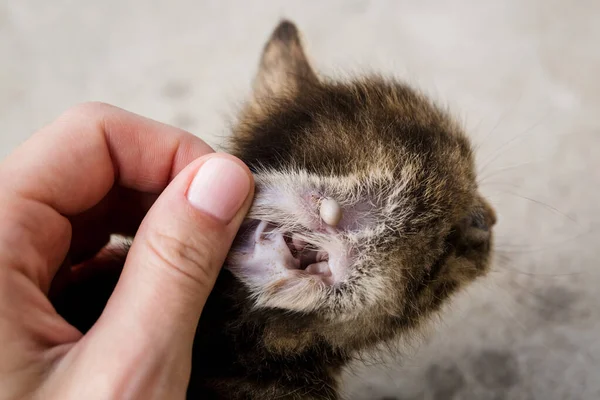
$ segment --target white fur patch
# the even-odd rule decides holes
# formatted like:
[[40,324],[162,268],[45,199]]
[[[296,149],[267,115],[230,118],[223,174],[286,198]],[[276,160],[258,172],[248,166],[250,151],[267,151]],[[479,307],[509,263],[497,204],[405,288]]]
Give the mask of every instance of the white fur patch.
[[[378,272],[378,266],[372,264],[373,243],[384,241],[391,230],[397,236],[409,211],[406,207],[403,191],[412,175],[410,170],[399,181],[390,171],[383,169],[374,169],[365,173],[342,176],[319,176],[292,169],[285,171],[262,170],[255,174],[257,192],[248,218],[273,223],[273,241],[258,241],[251,246],[245,245],[231,251],[229,259],[229,269],[249,287],[257,306],[275,307],[298,311],[328,310],[338,314],[343,311],[348,316],[380,301],[386,292],[387,281],[384,274]],[[331,274],[331,281],[324,280],[322,276],[310,273],[316,266],[307,271],[289,268],[295,262],[283,240],[284,235],[293,236],[294,240],[306,243],[328,254],[328,264]],[[322,218],[324,199],[333,199],[339,210],[325,210],[326,218]],[[337,223],[330,223],[328,212],[340,217]]]

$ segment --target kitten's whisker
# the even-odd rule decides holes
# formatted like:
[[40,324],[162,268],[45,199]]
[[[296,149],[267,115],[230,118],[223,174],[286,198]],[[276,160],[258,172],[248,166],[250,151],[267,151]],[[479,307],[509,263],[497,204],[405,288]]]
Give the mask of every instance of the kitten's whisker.
[[[569,277],[576,276],[584,274],[584,272],[558,273],[552,273],[532,272],[528,272],[513,268],[502,265],[495,265],[497,266],[492,266],[491,273],[502,273],[507,271],[521,275],[538,278],[556,278]],[[502,270],[498,270],[499,267]]]
[[477,180],[479,184],[483,184],[486,180],[501,173],[506,171],[511,170],[522,167],[527,165],[531,165],[536,164],[543,162],[542,160],[537,160],[533,161],[529,161],[503,167],[495,170],[491,172],[486,175],[480,176]]
[[564,241],[550,242],[546,243],[542,246],[534,247],[530,247],[527,245],[523,245],[512,243],[496,243],[495,253],[514,254],[524,254],[537,252],[549,250],[557,250],[561,247],[574,240],[579,239],[586,235],[590,233],[589,230],[588,232],[584,232],[565,239]]
[[532,131],[540,125],[544,119],[548,114],[548,113],[541,117],[538,121],[527,128],[518,134],[510,140],[502,145],[491,155],[491,159],[487,161],[484,165],[479,168],[478,175],[484,172],[486,168],[502,155],[505,151],[511,149],[507,146],[509,146],[518,140],[522,140],[537,135],[533,132],[525,134],[527,132]]
[[529,201],[539,205],[564,217],[576,224],[577,226],[582,227],[574,218],[561,211],[555,207],[551,205],[527,196],[522,195],[509,191],[503,191],[503,193],[509,194]]
[[482,165],[478,167],[478,176],[484,173],[489,166],[507,151],[512,149],[511,145],[519,145],[523,141],[531,137],[537,135],[534,133],[523,135],[518,135],[502,145],[498,148],[489,156],[490,158]]
[[516,107],[522,96],[523,92],[521,91],[519,95],[517,100],[510,107],[505,109],[502,113],[493,127],[484,137],[479,143],[475,145],[475,152],[477,153],[482,147],[486,140],[488,140],[501,124],[503,122],[504,122],[507,116],[514,111]]
[[500,273],[505,274],[512,272],[519,274],[528,275],[534,275],[533,273],[526,271],[520,270],[510,267],[509,263],[510,264],[514,263],[511,257],[510,257],[505,254],[495,254],[494,260],[492,261],[491,266],[490,273]]
[[[513,183],[500,181],[489,181],[487,182],[481,182],[483,185],[483,183],[488,186],[495,186],[493,185],[500,186],[508,186],[516,189],[523,190],[523,186],[519,185]],[[502,193],[501,190],[500,193]]]

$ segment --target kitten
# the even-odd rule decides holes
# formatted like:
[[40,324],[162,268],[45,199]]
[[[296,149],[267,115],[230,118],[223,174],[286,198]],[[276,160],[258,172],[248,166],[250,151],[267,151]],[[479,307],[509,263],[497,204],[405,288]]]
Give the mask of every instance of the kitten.
[[[318,77],[306,59],[295,25],[285,20],[277,26],[265,48],[254,85],[253,97],[241,115],[230,142],[230,151],[244,161],[256,175],[256,198],[247,219],[242,227],[202,315],[194,345],[194,356],[188,399],[338,399],[336,378],[343,367],[359,352],[409,334],[429,319],[456,291],[485,274],[489,266],[495,214],[478,192],[471,146],[458,125],[446,113],[405,84],[373,76],[346,82],[329,81]],[[57,307],[70,321],[84,331],[92,325],[64,307]],[[79,289],[79,296],[92,293],[92,289]],[[104,283],[112,289],[117,277]],[[89,284],[101,291],[97,280]]]

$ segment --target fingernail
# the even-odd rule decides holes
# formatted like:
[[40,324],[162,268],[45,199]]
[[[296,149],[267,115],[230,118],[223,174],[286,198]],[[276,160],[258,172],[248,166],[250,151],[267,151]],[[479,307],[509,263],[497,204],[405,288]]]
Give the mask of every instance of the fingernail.
[[189,202],[196,208],[219,219],[225,223],[229,223],[238,211],[248,195],[250,188],[250,179],[246,172],[242,167],[232,160],[226,158],[214,157],[205,162],[199,169],[188,190],[187,197]]

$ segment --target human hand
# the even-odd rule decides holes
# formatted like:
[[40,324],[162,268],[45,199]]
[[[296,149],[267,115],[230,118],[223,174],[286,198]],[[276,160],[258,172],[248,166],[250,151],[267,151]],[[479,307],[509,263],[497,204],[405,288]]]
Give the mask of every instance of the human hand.
[[[251,203],[253,195],[253,178],[242,162],[231,156],[216,153],[201,140],[188,133],[103,104],[87,104],[72,109],[34,135],[0,164],[0,341],[2,348],[0,359],[0,399],[184,398],[190,374],[192,344],[200,314],[236,233]],[[84,335],[58,315],[48,298],[49,290],[60,284],[58,277],[70,275],[71,271],[60,268],[67,255],[76,264],[88,259],[106,245],[111,233],[132,234],[137,232],[117,285],[101,316],[91,330]]]

